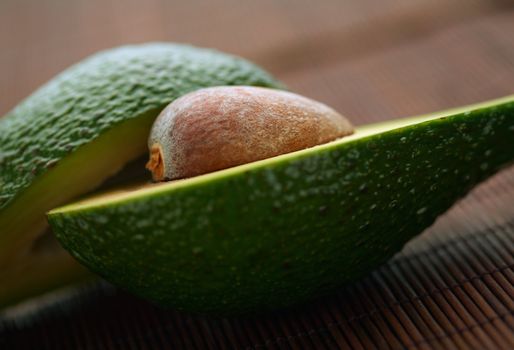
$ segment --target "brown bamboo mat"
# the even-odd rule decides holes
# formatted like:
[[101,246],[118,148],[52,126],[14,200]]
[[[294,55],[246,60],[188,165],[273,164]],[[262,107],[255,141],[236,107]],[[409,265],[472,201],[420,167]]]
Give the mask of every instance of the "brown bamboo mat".
[[[217,48],[242,55],[263,64],[296,91],[330,104],[359,124],[432,111],[502,96],[514,93],[514,3],[509,1],[465,0],[324,1],[274,0],[243,3],[235,0],[174,2],[164,0],[118,1],[1,0],[0,12],[0,115],[37,86],[71,63],[96,50],[124,43],[154,40],[183,41]],[[31,301],[0,316],[0,349],[241,349],[408,348],[514,349],[514,168],[510,167],[473,191],[392,260],[361,281],[343,288],[335,294],[291,310],[244,318],[209,318],[160,309],[103,283],[64,291]]]

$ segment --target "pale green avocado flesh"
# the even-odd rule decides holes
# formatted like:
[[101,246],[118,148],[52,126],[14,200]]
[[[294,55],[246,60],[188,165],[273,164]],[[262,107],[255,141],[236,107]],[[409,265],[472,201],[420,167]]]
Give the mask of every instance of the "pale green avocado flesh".
[[57,245],[46,247],[44,252],[33,252],[34,241],[47,229],[46,212],[95,189],[105,180],[117,172],[128,162],[146,153],[146,142],[154,119],[169,102],[186,93],[204,87],[223,85],[254,85],[280,88],[280,84],[260,68],[242,59],[211,50],[176,44],[156,43],[116,48],[95,55],[70,68],[43,86],[0,120],[0,307],[29,296],[85,276],[85,270]]
[[228,314],[261,311],[290,306],[332,291],[342,285],[365,275],[387,260],[480,182],[514,161],[514,96],[441,114],[360,127],[353,136],[304,150],[189,179],[154,185],[95,197],[51,211],[47,217],[59,241],[82,264],[117,285],[160,305],[194,312]]

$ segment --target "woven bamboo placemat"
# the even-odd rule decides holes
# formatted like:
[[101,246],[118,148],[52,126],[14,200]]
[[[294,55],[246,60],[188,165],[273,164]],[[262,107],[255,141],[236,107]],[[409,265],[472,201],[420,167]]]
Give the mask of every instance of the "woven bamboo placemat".
[[[176,40],[216,47],[248,57],[270,69],[294,90],[330,104],[359,124],[438,110],[514,93],[514,8],[509,1],[443,0],[327,2],[262,1],[259,5],[239,6],[237,1],[222,1],[215,5],[199,1],[183,4],[154,0],[145,3],[112,1],[99,12],[99,1],[76,1],[73,5],[51,0],[44,7],[37,1],[19,1],[5,0],[0,5],[0,42],[4,49],[0,55],[0,112],[4,113],[33,88],[69,64],[92,51],[127,41]],[[160,309],[103,283],[63,291],[37,299],[0,316],[0,349],[167,349],[270,348],[274,349],[375,348],[445,348],[514,349],[514,168],[509,167],[473,191],[393,259],[359,282],[345,287],[333,295],[290,310],[260,316],[227,319],[209,318]],[[32,21],[17,33],[17,40],[5,33],[13,33],[21,14]],[[195,18],[212,14],[217,17],[209,22]],[[75,25],[75,31],[65,31],[68,25]],[[31,34],[37,38],[24,43]]]

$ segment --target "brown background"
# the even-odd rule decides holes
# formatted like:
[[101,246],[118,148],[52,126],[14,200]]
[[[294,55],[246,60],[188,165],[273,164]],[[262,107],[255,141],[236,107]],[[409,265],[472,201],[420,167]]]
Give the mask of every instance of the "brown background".
[[[269,0],[253,1],[231,0],[216,1],[114,0],[0,0],[0,115],[4,114],[37,87],[68,66],[96,51],[121,44],[151,41],[177,41],[212,47],[249,58],[273,72],[293,90],[328,103],[358,124],[438,110],[514,93],[514,2],[506,0],[393,0],[329,1]],[[285,348],[430,348],[514,348],[514,172],[512,166],[475,191],[411,244],[395,259],[361,282],[341,290],[338,295],[287,312],[244,319],[211,319],[160,310],[107,286],[94,286],[60,297],[41,300],[22,316],[3,315],[0,319],[0,347],[13,348],[121,348]]]

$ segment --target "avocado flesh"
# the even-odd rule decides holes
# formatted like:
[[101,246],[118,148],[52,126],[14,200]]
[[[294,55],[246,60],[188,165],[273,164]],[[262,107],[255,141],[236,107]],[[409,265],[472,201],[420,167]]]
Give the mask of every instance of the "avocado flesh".
[[[0,214],[0,227],[5,228],[0,237],[0,274],[0,308],[22,300],[27,297],[64,285],[93,277],[58,245],[50,243],[46,250],[52,254],[35,254],[33,244],[43,234],[48,235],[52,233],[44,231],[48,228],[45,214],[48,210],[73,199],[98,187],[105,179],[118,172],[124,165],[138,156],[146,152],[146,138],[156,113],[152,113],[141,118],[130,120],[107,132],[94,142],[88,144],[76,151],[73,155],[62,160],[57,166],[34,182],[29,189],[19,196],[13,204]],[[94,166],[83,167],[84,164],[91,163],[94,159]],[[126,140],[134,141],[126,145]]]
[[[25,255],[21,256],[3,269],[0,278],[0,307],[5,307],[16,303],[32,296],[66,285],[82,282],[95,278],[88,270],[80,265],[64,250],[55,242],[51,242],[44,249],[38,248],[36,251],[32,250]],[[47,233],[44,238],[54,238],[53,234]]]
[[[162,108],[179,96],[202,87],[222,85],[253,85],[273,87],[282,87],[276,80],[256,66],[242,59],[211,50],[176,44],[155,43],[117,48],[97,54],[70,68],[35,92],[0,121],[0,308],[20,296],[39,293],[43,285],[56,286],[69,280],[74,270],[78,276],[84,275],[84,269],[70,259],[62,256],[57,247],[55,253],[38,261],[39,255],[31,256],[33,243],[47,228],[45,212],[93,190],[125,164],[146,152],[146,143],[151,124]],[[23,265],[25,272],[17,275],[18,281],[10,281],[15,271],[20,271]],[[23,291],[12,286],[35,286]],[[59,265],[67,261],[66,269]]]
[[440,114],[383,123],[359,128],[352,136],[308,149],[192,178],[92,198],[51,211],[47,217],[61,244],[85,266],[117,285],[160,305],[202,313],[234,314],[286,307],[329,292],[368,273],[398,252],[406,242],[421,232],[476,185],[514,161],[514,96]]

